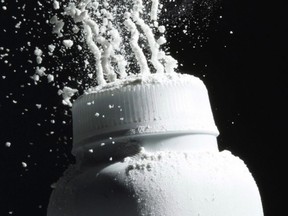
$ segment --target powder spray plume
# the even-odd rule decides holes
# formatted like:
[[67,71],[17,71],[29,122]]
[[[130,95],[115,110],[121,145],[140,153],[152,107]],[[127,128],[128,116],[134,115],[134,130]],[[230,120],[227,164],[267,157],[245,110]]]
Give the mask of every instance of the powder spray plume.
[[[55,11],[62,10],[51,17],[50,22],[53,26],[53,32],[58,39],[65,46],[68,51],[74,46],[77,46],[78,51],[76,55],[88,57],[84,59],[86,78],[91,80],[87,82],[86,91],[92,85],[103,86],[107,83],[115,82],[118,79],[124,79],[128,74],[148,75],[152,73],[173,73],[177,68],[177,61],[160,47],[167,42],[164,35],[165,31],[165,26],[159,25],[158,20],[160,9],[162,5],[158,0],[144,1],[140,0],[126,1],[91,0],[73,1],[68,1],[65,5],[55,0],[53,2]],[[34,77],[36,83],[43,74],[37,70]],[[37,59],[41,58],[39,51],[38,52]],[[79,84],[83,81],[79,79]]]

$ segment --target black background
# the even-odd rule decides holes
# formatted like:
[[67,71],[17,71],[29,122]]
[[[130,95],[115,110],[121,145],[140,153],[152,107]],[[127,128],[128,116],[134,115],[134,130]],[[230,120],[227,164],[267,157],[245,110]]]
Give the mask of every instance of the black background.
[[[259,187],[263,202],[265,216],[283,215],[286,211],[284,202],[285,198],[284,185],[286,170],[287,119],[288,82],[287,78],[288,48],[287,37],[288,27],[287,2],[278,0],[268,2],[257,0],[223,0],[213,16],[215,21],[211,20],[210,27],[204,34],[210,39],[201,46],[192,47],[197,40],[188,36],[184,37],[174,36],[169,39],[171,52],[183,65],[180,69],[202,78],[208,88],[216,123],[220,132],[218,140],[220,149],[228,149],[244,160],[252,173]],[[33,65],[28,64],[26,59],[33,59],[33,51],[31,52],[14,52],[14,56],[7,57],[13,66],[0,61],[0,76],[6,75],[6,79],[0,78],[0,166],[1,170],[0,179],[0,215],[45,215],[49,197],[51,190],[50,185],[59,178],[69,163],[75,161],[70,154],[71,146],[71,126],[70,113],[65,115],[67,108],[63,107],[54,87],[44,83],[35,87],[28,76],[33,74]],[[17,12],[14,5],[9,2],[7,11],[1,10],[0,46],[9,47],[13,50],[23,45],[24,41],[31,41],[34,46],[50,39],[49,34],[40,38],[34,38],[19,31],[16,35],[14,26],[17,22],[10,17]],[[37,15],[33,9],[37,3],[32,1],[27,6],[26,12],[32,17]],[[22,27],[27,30],[33,26],[30,22]],[[42,30],[37,30],[37,24],[34,23],[34,29],[40,35]],[[5,146],[5,142],[11,142],[11,148]],[[56,119],[55,125],[50,123],[50,119]],[[37,108],[35,104],[42,104],[41,110]],[[22,167],[21,162],[27,163],[27,168]],[[32,86],[26,86],[29,81]],[[52,106],[57,106],[56,111]],[[7,29],[6,33],[1,30]],[[222,20],[218,18],[221,14]],[[20,87],[25,84],[25,88]]]

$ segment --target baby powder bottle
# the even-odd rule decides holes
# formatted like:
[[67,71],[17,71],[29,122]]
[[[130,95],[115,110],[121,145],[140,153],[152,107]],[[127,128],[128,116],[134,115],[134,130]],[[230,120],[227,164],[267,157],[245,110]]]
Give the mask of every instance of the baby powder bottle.
[[58,182],[51,196],[48,208],[48,216],[263,216],[261,200],[257,186],[250,172],[242,160],[227,151],[219,152],[216,138],[218,134],[214,121],[206,88],[201,80],[191,75],[176,74],[137,76],[100,87],[81,96],[74,102],[72,110],[73,118],[73,148],[72,152],[76,157],[76,164],[70,166]]

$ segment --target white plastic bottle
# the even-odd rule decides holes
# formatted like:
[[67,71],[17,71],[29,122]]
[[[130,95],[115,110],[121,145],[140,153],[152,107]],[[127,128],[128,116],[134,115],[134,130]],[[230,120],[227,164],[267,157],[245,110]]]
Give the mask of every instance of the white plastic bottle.
[[82,96],[73,105],[73,153],[76,157],[77,163],[69,168],[58,182],[51,196],[47,216],[168,216],[263,216],[261,200],[257,186],[252,176],[243,161],[233,155],[228,151],[219,152],[216,139],[218,131],[215,125],[206,88],[200,79],[187,75],[173,74],[169,75],[156,75],[128,80]]

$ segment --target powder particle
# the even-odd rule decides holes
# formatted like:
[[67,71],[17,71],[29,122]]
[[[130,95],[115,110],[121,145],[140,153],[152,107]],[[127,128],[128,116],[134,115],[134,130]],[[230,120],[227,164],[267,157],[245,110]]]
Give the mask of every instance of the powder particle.
[[157,41],[158,44],[161,45],[165,44],[167,42],[165,37],[161,36]]
[[48,74],[47,79],[48,79],[48,83],[50,83],[54,81],[54,75],[50,74]]
[[11,148],[11,142],[7,142],[6,141],[5,146],[9,148],[10,146]]
[[63,40],[63,45],[67,48],[71,48],[73,46],[74,42],[72,40],[68,39],[69,40]]
[[159,26],[158,29],[160,33],[164,33],[166,29],[165,30],[165,26],[161,25],[163,26]]
[[41,67],[37,66],[36,69],[36,74],[37,74],[41,77],[46,75],[45,70],[46,72],[46,68],[45,67]]
[[34,54],[37,56],[41,56],[43,53],[43,51],[37,47],[36,47],[34,51]]
[[18,28],[19,29],[22,23],[20,20],[15,26],[15,28]]
[[59,20],[57,16],[55,15],[50,19],[50,23],[54,25],[52,32],[52,33],[57,34],[58,37],[62,37],[63,36],[62,32],[61,32],[65,24],[63,20]]
[[49,52],[52,53],[53,53],[56,47],[55,45],[51,44],[49,45],[48,46]]
[[71,99],[78,91],[77,89],[73,89],[69,87],[66,86],[62,89],[64,90],[59,90],[58,93],[60,96],[61,94],[63,98],[62,102],[64,105],[68,105],[68,106],[72,107]]
[[[34,51],[34,53],[36,56],[36,60],[37,64],[41,64],[43,60],[42,58],[43,52],[42,50],[37,47],[36,47]],[[44,76],[42,75],[38,74],[41,76]]]
[[43,60],[42,57],[38,56],[37,55],[36,60],[37,64],[41,64]]
[[74,25],[72,29],[72,30],[76,35],[80,30],[80,28],[76,25]]
[[21,162],[23,168],[26,168],[28,166],[26,162]]
[[53,6],[55,10],[61,9],[60,8],[60,3],[56,0],[53,1]]
[[89,152],[92,153],[93,153],[93,149],[89,149]]

